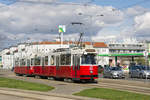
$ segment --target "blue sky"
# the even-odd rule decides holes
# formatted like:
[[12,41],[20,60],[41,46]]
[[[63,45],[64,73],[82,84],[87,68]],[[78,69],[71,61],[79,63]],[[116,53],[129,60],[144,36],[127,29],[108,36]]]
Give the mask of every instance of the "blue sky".
[[[98,5],[107,6],[112,6],[116,8],[121,8],[122,9],[134,6],[138,5],[141,6],[148,8],[150,7],[149,4],[150,6],[150,0],[94,0],[94,2],[93,3]],[[81,0],[67,0],[63,0],[61,1],[73,2],[77,1],[81,2]],[[89,0],[82,0],[83,1],[91,1]]]
[[15,3],[16,0],[0,0],[1,3],[9,5]]
[[[112,6],[116,8],[121,9],[121,10],[127,8],[134,6],[138,6],[136,5],[141,6],[146,8],[150,8],[149,4],[150,6],[150,0],[93,0],[93,1],[92,3],[97,4],[95,5],[108,6]],[[15,3],[17,0],[0,0],[1,3],[8,5]],[[60,1],[69,2],[81,2],[88,1],[92,1],[92,0],[60,0]]]

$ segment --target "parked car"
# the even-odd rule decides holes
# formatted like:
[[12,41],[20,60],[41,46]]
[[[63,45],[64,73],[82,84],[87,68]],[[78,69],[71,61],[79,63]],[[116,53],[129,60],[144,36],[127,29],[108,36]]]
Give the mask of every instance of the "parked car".
[[125,78],[125,75],[121,67],[104,67],[104,72],[103,77],[106,78]]
[[129,69],[129,77],[131,78],[135,78],[133,77],[138,78],[150,78],[150,67],[148,67],[140,65],[135,65],[137,66],[130,66]]

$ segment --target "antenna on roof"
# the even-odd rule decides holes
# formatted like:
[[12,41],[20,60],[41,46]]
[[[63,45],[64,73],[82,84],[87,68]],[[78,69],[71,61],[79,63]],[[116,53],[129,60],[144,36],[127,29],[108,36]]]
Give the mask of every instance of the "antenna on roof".
[[80,35],[77,45],[78,47],[79,45],[82,46],[82,39],[83,33],[80,33]]

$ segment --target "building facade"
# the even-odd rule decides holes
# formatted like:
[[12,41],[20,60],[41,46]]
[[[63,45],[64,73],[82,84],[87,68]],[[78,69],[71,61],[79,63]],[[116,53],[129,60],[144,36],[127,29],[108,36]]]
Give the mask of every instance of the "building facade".
[[[2,50],[1,53],[2,61],[2,65],[4,69],[9,69],[13,68],[15,60],[15,59],[19,58],[23,58],[27,57],[26,58],[37,55],[43,55],[47,54],[53,50],[55,50],[59,48],[68,48],[72,45],[76,45],[76,43],[70,42],[63,42],[63,44],[62,46],[60,42],[38,42],[34,43],[25,43],[19,44],[15,47],[11,47],[7,49]],[[84,42],[85,46],[91,47],[90,46],[95,48],[98,54],[104,54],[109,53],[109,50],[106,44],[102,42],[96,42],[92,43],[88,42]],[[97,62],[98,64],[103,66],[104,65],[108,65],[109,61],[109,58],[107,57],[101,57],[97,56]]]
[[[128,40],[130,41],[126,41],[119,43],[121,42],[117,43],[119,42],[114,42],[108,43],[109,53],[110,54],[133,54],[140,53],[144,53],[146,48],[145,45],[145,43],[142,43],[135,41]],[[115,57],[110,57],[109,60],[109,64],[112,66],[117,66],[115,65],[119,64],[122,66],[129,66],[129,65],[132,61],[132,57],[128,56],[125,57],[125,56],[120,57],[122,56],[118,57],[117,58],[117,64],[116,64]],[[138,57],[136,58],[135,56],[135,59],[139,59]]]

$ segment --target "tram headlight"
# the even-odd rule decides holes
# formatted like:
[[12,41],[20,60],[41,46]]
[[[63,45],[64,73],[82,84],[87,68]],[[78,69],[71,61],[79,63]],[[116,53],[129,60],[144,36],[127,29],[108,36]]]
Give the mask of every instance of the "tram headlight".
[[90,73],[93,73],[92,69],[91,71],[90,69]]

